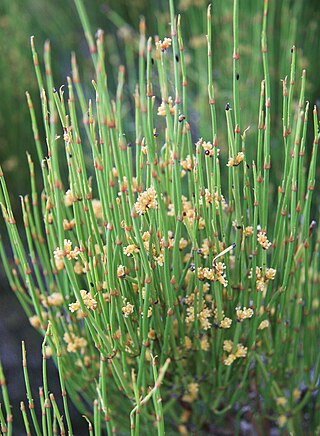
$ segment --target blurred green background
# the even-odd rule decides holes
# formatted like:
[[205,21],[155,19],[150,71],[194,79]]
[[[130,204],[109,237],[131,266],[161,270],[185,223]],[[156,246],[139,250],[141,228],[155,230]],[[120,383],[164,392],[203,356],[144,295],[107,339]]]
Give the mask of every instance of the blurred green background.
[[[29,90],[40,121],[41,117],[38,90],[33,66],[29,40],[31,35],[35,35],[36,48],[42,63],[42,47],[46,39],[51,40],[53,74],[56,88],[66,83],[66,76],[71,75],[70,52],[75,51],[83,84],[87,85],[87,96],[93,96],[91,81],[94,76],[88,49],[73,0],[0,0],[0,163],[4,171],[18,223],[20,219],[19,196],[30,192],[26,150],[30,152],[37,164],[30,119],[24,92]],[[272,143],[272,164],[276,178],[280,178],[283,158],[281,116],[282,80],[290,71],[290,49],[293,44],[297,45],[298,57],[296,80],[300,79],[302,67],[307,69],[307,86],[306,95],[312,107],[320,98],[319,62],[320,48],[320,13],[319,0],[269,0],[268,34],[270,70],[272,77],[272,121],[277,132]],[[147,25],[147,35],[170,36],[169,25],[168,2],[164,0],[84,0],[93,33],[100,27],[105,31],[107,52],[106,61],[111,91],[115,90],[117,68],[121,62],[127,66],[126,98],[133,95],[137,75],[136,67],[139,21],[141,15],[145,16]],[[181,0],[175,2],[176,11],[181,13],[181,22],[188,76],[189,119],[194,140],[201,136],[210,140],[206,55],[206,14],[207,2],[202,0]],[[240,0],[240,82],[242,130],[251,125],[248,137],[248,153],[255,148],[260,87],[263,75],[260,50],[260,40],[263,0]],[[40,338],[35,337],[35,333],[25,322],[20,308],[8,314],[8,307],[15,307],[16,301],[4,285],[1,291],[2,301],[0,314],[1,330],[0,350],[9,378],[21,381],[14,384],[16,390],[21,387],[13,396],[14,408],[18,408],[18,399],[24,399],[24,391],[20,367],[20,340],[27,336],[34,353],[30,353],[31,365],[35,370],[35,381],[40,374]],[[224,109],[226,102],[232,102],[232,0],[213,1],[213,63],[218,122],[223,124],[218,140],[221,148],[225,147],[224,127],[225,123]],[[125,128],[132,131],[133,114],[130,105],[124,106],[126,123]],[[313,135],[311,130],[306,154],[310,153]],[[22,434],[16,426],[16,435]],[[0,270],[1,283],[5,283]],[[40,177],[37,182],[41,189]],[[44,145],[44,134],[41,139]]]

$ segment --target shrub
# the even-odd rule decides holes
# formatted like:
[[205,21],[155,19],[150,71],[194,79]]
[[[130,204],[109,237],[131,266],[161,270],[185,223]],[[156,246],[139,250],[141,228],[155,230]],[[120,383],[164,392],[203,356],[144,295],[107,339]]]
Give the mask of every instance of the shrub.
[[[72,58],[72,78],[68,78],[67,94],[64,87],[55,88],[51,72],[49,44],[45,51],[45,81],[41,71],[33,38],[32,49],[42,105],[45,145],[40,139],[31,97],[27,94],[37,152],[43,176],[43,189],[40,197],[36,186],[33,160],[28,156],[32,194],[21,198],[27,249],[19,236],[2,171],[0,200],[16,264],[12,270],[1,245],[1,255],[10,283],[32,324],[43,336],[44,377],[41,397],[42,421],[39,425],[34,412],[23,347],[25,376],[32,421],[37,434],[50,434],[54,425],[73,434],[68,409],[69,398],[87,418],[90,432],[109,431],[151,432],[154,425],[159,435],[170,429],[186,433],[193,430],[213,431],[227,418],[238,432],[242,417],[248,409],[252,414],[251,423],[265,432],[270,424],[296,433],[305,428],[315,431],[318,425],[316,392],[319,373],[318,338],[312,333],[317,327],[319,302],[317,294],[319,244],[315,236],[315,223],[311,218],[312,196],[314,190],[318,139],[317,108],[313,108],[313,146],[307,140],[309,102],[305,101],[306,71],[302,71],[300,86],[296,86],[296,50],[293,46],[289,79],[283,78],[282,119],[272,125],[271,84],[268,59],[267,32],[268,2],[264,2],[261,45],[263,73],[257,110],[246,114],[257,128],[253,133],[242,121],[243,111],[250,94],[240,94],[239,1],[234,1],[232,67],[233,102],[215,100],[212,59],[211,6],[207,11],[207,58],[201,60],[203,69],[206,61],[208,101],[201,109],[210,113],[210,134],[203,138],[193,138],[192,102],[188,96],[188,74],[179,17],[175,17],[172,0],[170,4],[171,36],[146,40],[144,19],[140,23],[138,81],[133,98],[124,99],[125,67],[119,66],[118,86],[113,96],[104,65],[105,56],[103,31],[99,30],[94,41],[81,0],[75,0],[93,60],[95,101],[86,100],[74,54]],[[46,378],[46,360],[52,355],[59,371],[64,411],[59,411]],[[283,165],[280,181],[273,173],[271,139],[283,144]],[[6,418],[0,414],[2,428],[11,433],[9,398],[2,382]],[[255,150],[247,151],[247,138],[254,134]],[[134,111],[134,126],[126,121],[126,112]],[[27,433],[29,426],[28,415],[22,407]],[[89,146],[92,156],[91,162],[85,149]],[[312,148],[310,161],[304,154]]]

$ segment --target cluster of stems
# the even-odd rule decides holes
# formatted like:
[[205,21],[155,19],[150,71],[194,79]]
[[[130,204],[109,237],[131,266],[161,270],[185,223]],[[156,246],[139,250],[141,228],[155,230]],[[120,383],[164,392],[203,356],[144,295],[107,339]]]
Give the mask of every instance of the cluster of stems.
[[[45,45],[43,74],[33,38],[31,44],[42,107],[44,139],[40,135],[31,96],[27,94],[38,159],[41,167],[43,188],[39,196],[32,157],[28,155],[32,196],[21,197],[26,245],[19,234],[2,170],[0,174],[0,201],[13,253],[14,267],[8,260],[1,241],[0,253],[10,284],[31,322],[43,336],[43,385],[40,389],[41,422],[37,422],[27,369],[25,345],[22,349],[24,371],[31,421],[22,402],[21,407],[27,434],[74,434],[67,404],[70,398],[87,420],[91,435],[131,428],[132,436],[153,427],[162,436],[168,427],[184,432],[194,424],[201,430],[211,419],[222,420],[231,411],[236,411],[235,426],[239,428],[244,404],[257,411],[256,425],[263,430],[267,422],[299,432],[303,412],[309,411],[312,428],[316,428],[319,403],[314,394],[320,370],[319,341],[314,332],[318,324],[319,240],[311,214],[319,134],[317,108],[312,110],[313,145],[308,143],[309,103],[305,101],[306,71],[302,71],[300,83],[296,84],[296,50],[293,46],[290,79],[284,78],[282,130],[272,131],[272,108],[267,38],[268,1],[264,2],[261,45],[263,73],[258,113],[252,113],[252,129],[242,125],[241,112],[246,97],[240,94],[239,0],[233,1],[232,103],[216,100],[213,80],[211,6],[207,9],[207,96],[202,108],[211,116],[210,137],[193,138],[192,99],[188,92],[188,75],[180,16],[175,15],[173,0],[169,0],[170,20],[170,39],[146,38],[146,25],[142,18],[140,24],[139,55],[135,94],[126,97],[126,73],[124,65],[119,67],[118,86],[114,93],[108,86],[108,74],[105,68],[104,36],[101,30],[93,37],[81,0],[75,1],[91,54],[95,78],[92,82],[96,100],[87,100],[74,54],[72,58],[72,77],[67,77],[67,86],[56,87],[51,73],[50,44]],[[63,412],[58,406],[50,390],[46,374],[46,359],[54,358],[59,373]],[[271,139],[276,137],[283,152],[283,170],[277,194],[273,191]],[[4,410],[0,409],[1,432],[12,435],[12,416],[3,374],[0,368]],[[246,141],[252,130],[256,144],[254,161],[247,158]],[[134,111],[135,131],[127,131],[125,114],[128,109]],[[225,125],[218,125],[217,118],[224,111]]]

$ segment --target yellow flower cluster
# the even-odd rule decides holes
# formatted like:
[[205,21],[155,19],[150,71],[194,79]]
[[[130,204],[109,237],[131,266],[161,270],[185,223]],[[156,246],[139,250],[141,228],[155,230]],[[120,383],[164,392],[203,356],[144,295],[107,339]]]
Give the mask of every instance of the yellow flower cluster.
[[212,244],[211,241],[207,238],[205,238],[202,243],[201,248],[201,254],[205,260],[206,259],[207,259],[210,253],[210,249]]
[[187,336],[185,336],[184,339],[185,349],[188,350],[192,349],[192,343],[191,339]]
[[219,326],[220,328],[227,329],[231,327],[232,321],[230,318],[226,317],[224,317],[220,322]]
[[180,164],[184,170],[188,171],[192,171],[193,167],[193,157],[192,157],[189,155],[187,155],[185,159],[180,161]]
[[275,279],[276,269],[270,268],[266,268],[265,275],[266,279],[269,280],[273,280]]
[[276,404],[281,407],[285,407],[286,406],[288,401],[287,400],[286,398],[282,396],[283,397],[278,397],[276,400]]
[[231,157],[229,157],[228,161],[229,162],[225,165],[229,167],[235,166],[237,166],[243,161],[244,157],[244,153],[243,152],[239,152],[236,157],[235,159]]
[[[208,238],[206,238],[202,241],[201,250],[201,254],[204,259],[206,259],[208,258],[210,253],[210,249],[211,249],[213,254],[217,254],[217,249],[216,244],[212,244],[212,240],[211,242]],[[222,252],[224,248],[223,242],[219,241],[219,251]]]
[[[197,151],[201,147],[203,148],[205,156],[211,157],[214,156],[214,151],[215,147],[209,142],[204,141],[203,138],[200,138],[196,145]],[[219,156],[220,149],[217,149],[217,156]]]
[[[202,300],[199,304],[199,309],[201,306],[201,309],[197,315],[197,319],[199,320],[200,324],[202,330],[207,330],[211,328],[212,324],[209,320],[213,315],[212,309],[209,308],[206,304],[204,300]],[[188,324],[193,323],[195,320],[194,303],[195,294],[193,293],[186,297],[185,303],[189,306],[187,309],[187,315],[185,320],[187,325]]]
[[[34,315],[29,318],[29,321],[32,327],[36,328],[36,329],[40,328],[41,324],[40,318],[36,315]],[[47,317],[47,312],[42,312],[42,315],[43,321],[46,321]]]
[[229,366],[238,358],[242,358],[246,357],[247,353],[247,347],[244,347],[242,343],[238,343],[236,347],[236,351],[232,353],[232,351],[234,347],[233,341],[229,340],[225,340],[223,344],[223,350],[230,354],[224,359],[224,365]]
[[[150,240],[151,234],[147,231],[143,233],[142,238],[144,246],[147,252],[152,255],[159,266],[163,266],[164,264],[164,248],[173,249],[174,243],[173,231],[168,231],[168,238],[166,244],[164,237],[159,237],[161,236],[158,232],[160,251],[158,252],[154,243],[153,242],[150,246]],[[183,240],[182,242],[182,247],[183,245]]]
[[123,252],[126,256],[130,256],[134,254],[139,252],[139,247],[133,244],[129,244],[129,245],[123,248]]
[[264,330],[264,329],[269,327],[270,324],[268,320],[264,320],[259,324],[258,329],[259,330]]
[[[174,236],[173,232],[169,230],[168,233],[168,238],[167,245],[168,243],[168,248],[171,249],[174,247]],[[165,248],[165,242],[164,237],[161,237],[159,243],[161,248]]]
[[236,312],[237,321],[239,322],[243,322],[244,320],[252,317],[253,313],[254,313],[252,309],[250,308],[243,307],[243,309],[239,306],[235,308]]
[[157,49],[160,49],[161,51],[165,51],[171,46],[171,42],[172,42],[171,38],[169,38],[165,37],[163,41],[161,40],[157,41],[156,44]]
[[147,252],[149,252],[150,241],[151,235],[149,231],[145,231],[147,232],[144,232],[142,236],[143,244]]
[[212,325],[210,321],[209,323],[209,318],[212,317],[212,310],[209,308],[204,304],[203,303],[203,307],[200,313],[198,314],[198,318],[200,322],[201,328],[204,330],[208,330]]
[[266,233],[265,231],[259,231],[257,235],[257,240],[260,245],[261,245],[263,249],[267,250],[272,244],[267,238]]
[[63,339],[64,337],[64,340],[67,344],[67,351],[71,353],[71,352],[76,353],[80,349],[82,354],[84,350],[84,349],[87,345],[87,342],[85,338],[77,336],[73,333],[65,333]]
[[233,342],[230,340],[225,340],[223,344],[223,350],[229,353],[231,353],[233,346]]
[[123,298],[123,302],[124,306],[122,308],[122,313],[123,313],[125,318],[129,318],[127,317],[132,314],[134,309],[134,306],[128,302],[126,298]]
[[214,198],[212,194],[210,193],[209,189],[205,188],[204,196],[205,198],[205,202],[207,206],[208,206],[213,203]]
[[92,201],[92,205],[94,214],[97,219],[102,219],[102,206],[101,201],[97,199],[93,199]]
[[188,384],[188,391],[187,393],[183,395],[182,399],[183,401],[191,403],[198,398],[199,387],[198,383],[194,382],[192,382]]
[[[165,117],[166,115],[166,102],[164,101],[163,100],[161,104],[158,108],[157,115]],[[175,108],[173,104],[173,98],[170,96],[169,96],[167,101],[168,107],[169,105],[169,110],[170,114],[174,114],[175,112]]]
[[232,323],[232,319],[226,317],[224,311],[222,311],[222,318],[219,324],[218,319],[218,312],[217,307],[214,311],[215,323],[217,326],[218,324],[220,328],[227,329],[231,327]]
[[226,279],[225,270],[226,266],[223,262],[219,262],[217,263],[216,263],[212,269],[211,269],[207,267],[198,267],[198,277],[201,281],[206,279],[212,281],[217,281],[221,283],[224,287],[227,287],[228,283]]
[[76,222],[75,224],[75,219],[73,219],[70,221],[69,221],[66,219],[64,219],[63,222],[63,226],[64,230],[68,231],[72,229],[75,226]]
[[210,346],[207,335],[203,335],[200,340],[200,346],[201,350],[206,351],[206,352],[209,351],[210,347]]
[[85,273],[83,265],[80,261],[76,261],[74,265],[74,270],[76,274],[80,275],[84,273]]
[[[210,321],[209,320],[210,317],[212,317],[212,310],[206,306],[204,302],[203,306],[204,306],[201,311],[197,314],[197,318],[200,322],[201,329],[206,330],[208,330],[212,325]],[[187,310],[187,315],[185,320],[187,325],[188,324],[192,323],[196,320],[195,319],[194,307],[188,307]]]
[[230,366],[236,359],[236,358],[235,354],[232,354],[232,353],[224,360],[224,364],[227,366]]
[[[205,222],[204,218],[196,214],[196,213],[193,206],[191,201],[187,200],[186,196],[182,196],[182,204],[183,214],[188,221],[189,221],[190,225],[193,225],[195,219],[196,220],[198,221],[198,229],[200,230],[205,228]],[[173,203],[169,203],[168,208],[168,216],[175,216],[174,207]]]
[[126,270],[125,266],[121,265],[119,265],[117,269],[117,277],[120,278],[124,278],[126,275]]
[[68,128],[64,128],[64,133],[63,138],[65,142],[69,144],[72,143],[72,135],[71,128],[67,129]]
[[[81,297],[85,306],[89,309],[94,310],[96,309],[97,305],[97,301],[92,297],[90,293],[85,290],[80,290]],[[73,314],[73,312],[77,312],[81,308],[79,300],[77,298],[76,302],[72,303],[69,304],[69,309]]]
[[64,196],[64,202],[66,207],[68,207],[72,206],[74,199],[74,198],[70,189],[68,190],[67,190]]
[[145,214],[147,211],[147,209],[156,209],[158,205],[156,197],[157,197],[156,192],[153,186],[147,189],[147,190],[140,194],[135,204],[135,208],[137,213],[141,215]]
[[283,414],[279,416],[277,420],[277,422],[280,428],[284,427],[286,424],[288,419],[287,419],[286,415]]
[[47,305],[50,307],[54,306],[57,307],[62,305],[63,303],[63,298],[62,294],[57,292],[53,292],[52,294],[47,297]]
[[163,266],[164,264],[164,255],[162,251],[158,256],[155,256],[155,259],[159,266]]
[[[210,189],[205,188],[204,193],[204,195],[205,203],[207,207],[211,205],[212,204],[214,204],[215,207],[218,211],[220,203],[222,204],[222,209],[225,210],[227,206],[226,202],[222,194],[219,196],[217,192],[214,192],[213,194],[208,190]],[[203,204],[203,201],[201,196],[200,200],[200,204]]]
[[49,359],[51,356],[52,358],[53,353],[52,348],[48,345],[44,347],[46,348],[44,349],[46,358]]
[[179,243],[179,250],[181,250],[181,251],[187,247],[188,243],[188,241],[186,239],[182,238],[180,238]]
[[131,188],[134,193],[138,192],[140,188],[138,182],[138,178],[136,177],[132,177],[132,179]]
[[247,226],[246,228],[245,226],[244,233],[245,237],[248,237],[253,235],[253,226]]
[[297,401],[299,400],[301,396],[301,392],[300,389],[296,388],[295,388],[292,393],[293,398],[296,402]]
[[76,247],[72,250],[72,243],[70,240],[64,239],[64,246],[62,250],[59,246],[54,252],[54,256],[55,260],[61,260],[64,258],[62,257],[67,257],[68,260],[77,259],[80,252],[80,248]]
[[[276,270],[272,268],[266,268],[265,273],[265,277],[262,276],[262,268],[261,268],[257,266],[256,269],[256,289],[259,291],[264,292],[266,291],[269,280],[274,280],[276,272]],[[252,278],[252,269],[250,269],[249,274],[249,278]]]

